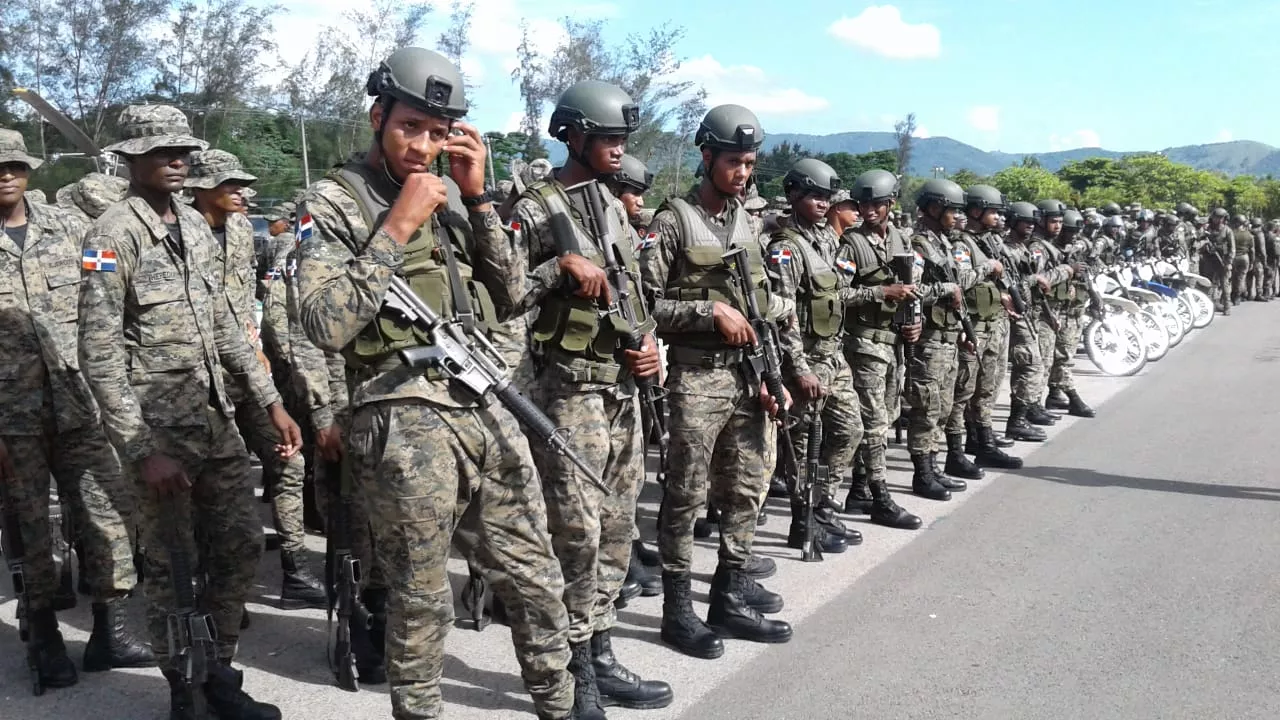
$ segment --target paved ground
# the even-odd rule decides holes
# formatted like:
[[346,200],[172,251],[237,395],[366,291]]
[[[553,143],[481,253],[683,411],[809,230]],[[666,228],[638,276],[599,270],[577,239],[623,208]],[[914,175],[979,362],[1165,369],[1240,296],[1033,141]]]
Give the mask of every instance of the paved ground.
[[[610,718],[1073,718],[1275,718],[1280,712],[1276,683],[1277,624],[1270,615],[1278,593],[1277,487],[1264,469],[1280,423],[1268,392],[1280,379],[1280,332],[1272,322],[1275,305],[1250,305],[1210,327],[1134,378],[1114,379],[1088,374],[1091,365],[1081,357],[1081,392],[1102,411],[1097,421],[1066,419],[1050,431],[1053,441],[1028,456],[1028,467],[1016,475],[990,474],[948,504],[903,497],[901,503],[926,517],[926,529],[912,534],[859,523],[867,543],[821,564],[805,565],[785,545],[785,509],[779,505],[759,536],[758,551],[779,558],[782,571],[765,585],[784,594],[798,637],[786,647],[731,642],[720,661],[698,661],[667,651],[656,639],[661,598],[641,598],[621,613],[615,648],[632,669],[673,682],[678,702],[665,712],[610,711]],[[323,612],[282,613],[272,606],[279,580],[274,552],[264,558],[253,626],[244,639],[240,659],[255,695],[281,705],[287,718],[387,718],[389,703],[381,687],[350,695],[332,687],[323,656],[325,636]],[[0,610],[0,686],[0,718],[91,717],[101,720],[165,718],[167,695],[156,670],[84,675],[79,686],[33,699],[27,689],[9,600]],[[505,627],[494,626],[483,633],[453,631],[444,687],[450,718],[529,718],[531,705],[521,690]],[[79,656],[88,626],[87,608],[65,614],[64,627],[72,653]],[[705,542],[698,550],[697,573],[704,582],[714,568],[714,550]],[[901,487],[910,480],[904,452],[892,451],[893,483]]]

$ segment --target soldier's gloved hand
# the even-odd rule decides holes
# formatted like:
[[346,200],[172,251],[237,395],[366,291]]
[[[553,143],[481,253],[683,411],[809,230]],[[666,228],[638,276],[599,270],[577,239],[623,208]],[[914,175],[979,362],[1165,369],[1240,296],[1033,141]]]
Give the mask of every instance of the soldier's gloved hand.
[[797,383],[802,399],[812,402],[821,398],[826,394],[821,382],[816,374],[809,374],[798,377]]
[[657,375],[661,370],[661,357],[658,351],[656,343],[651,335],[646,335],[640,351],[625,350],[623,354],[628,368],[633,375],[637,377],[645,378]]
[[10,481],[16,479],[16,471],[11,457],[4,442],[0,439],[0,482]]
[[327,462],[337,462],[341,460],[343,453],[343,440],[340,425],[334,423],[317,431],[315,435],[315,446],[321,458]]
[[191,483],[189,478],[180,464],[169,456],[159,453],[155,453],[143,459],[140,465],[139,474],[144,483],[156,494],[161,497],[171,497],[190,489]]
[[736,309],[725,303],[716,301],[713,306],[713,319],[717,330],[728,345],[735,347],[757,344],[758,340],[754,329],[748,320]]
[[884,297],[885,301],[898,302],[917,299],[915,284],[908,285],[899,283],[884,287]]
[[905,325],[900,328],[900,334],[907,343],[917,343],[922,335],[923,325],[922,319],[917,318],[916,322],[910,325]]
[[430,217],[440,207],[447,207],[448,199],[446,187],[442,179],[434,174],[425,173],[412,173],[406,177],[401,191],[383,223],[383,227],[392,238],[402,245],[406,244],[413,235]]
[[299,427],[284,409],[280,403],[275,403],[268,408],[268,413],[272,424],[280,435],[282,441],[275,446],[275,450],[280,458],[285,459],[289,458],[296,454],[302,447],[302,439]]

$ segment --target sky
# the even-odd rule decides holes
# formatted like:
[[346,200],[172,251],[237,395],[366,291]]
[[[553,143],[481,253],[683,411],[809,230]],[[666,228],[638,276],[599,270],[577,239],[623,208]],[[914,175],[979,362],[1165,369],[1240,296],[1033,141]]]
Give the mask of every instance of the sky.
[[[920,136],[949,137],[984,149],[1020,153],[1090,147],[1129,152],[1234,140],[1253,140],[1280,147],[1280,96],[1267,91],[1280,55],[1280,3],[1251,0],[1224,3],[1217,0],[1036,2],[1029,0],[903,0],[890,4],[813,0],[647,1],[477,0],[465,70],[475,86],[476,110],[468,119],[485,130],[516,130],[521,103],[511,78],[521,19],[528,20],[538,44],[549,51],[563,35],[558,18],[598,18],[606,21],[606,35],[615,41],[670,21],[686,30],[676,49],[683,62],[677,76],[706,87],[710,105],[733,101],[757,111],[766,132],[825,133],[892,130],[895,120],[915,111]],[[337,23],[349,0],[284,0],[277,38],[285,61],[297,60],[316,40],[323,26]],[[436,7],[418,44],[431,48],[447,21],[448,0],[430,0]]]

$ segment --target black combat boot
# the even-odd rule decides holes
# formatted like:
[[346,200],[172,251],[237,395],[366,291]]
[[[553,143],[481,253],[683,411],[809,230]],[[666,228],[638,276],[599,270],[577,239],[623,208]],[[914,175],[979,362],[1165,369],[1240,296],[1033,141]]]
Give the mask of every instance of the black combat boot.
[[686,655],[704,659],[715,659],[724,654],[723,642],[694,612],[692,607],[690,574],[664,571],[662,576],[664,595],[660,637],[663,641]]
[[945,473],[938,466],[936,452],[930,452],[926,456],[935,480],[937,484],[953,492],[960,492],[967,489],[967,484],[965,480],[950,476]]
[[863,541],[862,535],[858,530],[847,527],[838,517],[833,509],[825,504],[820,504],[814,513],[816,522],[830,534],[842,537],[849,546],[860,545]]
[[63,638],[60,632],[55,612],[51,607],[28,612],[29,638],[27,649],[28,662],[38,677],[39,684],[45,688],[66,688],[78,683],[78,674],[73,661],[68,657]]
[[1043,442],[1047,437],[1043,431],[1028,422],[1027,417],[1027,406],[1016,400],[1011,402],[1010,413],[1005,432],[1006,436],[1016,441],[1033,442]]
[[768,520],[768,515],[766,511],[766,505],[762,503],[758,512],[756,521],[757,527],[766,525]]
[[771,478],[770,484],[768,492],[768,497],[779,498],[785,498],[789,496],[789,490],[785,478],[775,473]]
[[936,476],[928,454],[912,454],[911,459],[914,469],[912,480],[912,490],[915,495],[929,499],[940,501],[949,501],[951,497],[951,492],[939,483]]
[[973,480],[982,479],[984,475],[983,470],[968,459],[965,448],[965,436],[959,434],[947,435],[948,451],[944,469],[946,475]]
[[631,576],[630,569],[622,584],[619,588],[619,592],[614,603],[616,609],[624,609],[634,598],[639,597],[643,589],[639,582]]
[[[367,638],[366,652],[362,653],[353,640],[353,650],[356,654],[359,681],[364,684],[378,685],[386,682],[385,653],[385,642],[387,622],[387,609],[389,590],[385,588],[367,588],[361,591],[361,602],[370,614],[370,627],[364,633]],[[495,595],[493,614],[494,622],[498,622],[499,610]]]
[[626,582],[638,584],[641,596],[648,597],[660,595],[662,591],[661,579],[648,569],[643,560],[640,549],[643,545],[638,541],[633,541],[631,551]]
[[698,539],[702,539],[709,538],[714,530],[718,529],[719,517],[719,511],[708,501],[706,508],[706,513],[704,518],[698,518],[695,522],[693,533],[694,537]]
[[980,444],[980,439],[977,430],[977,423],[968,419],[966,414],[965,426],[966,430],[964,449],[964,453],[971,455],[977,454]]
[[758,580],[762,580],[767,579],[775,575],[777,570],[776,563],[770,558],[752,554],[748,559],[742,568],[743,572],[753,579]]
[[220,720],[281,720],[282,714],[278,707],[270,704],[256,701],[241,688],[243,680],[242,675],[223,662],[215,662],[209,667],[208,678],[204,685],[204,690],[208,705]]
[[125,598],[114,598],[104,602],[96,602],[92,604],[93,625],[90,637],[85,646],[83,658],[83,671],[88,672],[98,672],[118,668],[151,667],[156,661],[150,647],[135,637],[126,627]]
[[996,444],[994,429],[990,426],[978,426],[979,442],[979,448],[974,460],[979,466],[1003,469],[1017,469],[1023,466],[1022,458],[1011,456],[1002,451]]
[[850,488],[844,503],[843,510],[846,514],[870,514],[874,502],[874,498],[869,487],[867,475],[854,472]]
[[322,582],[312,574],[309,568],[292,552],[281,550],[280,555],[283,579],[280,604],[283,609],[297,609],[304,608],[323,609],[328,607],[327,595]]
[[[755,580],[743,574],[739,569],[738,573],[743,575],[744,580],[742,584],[741,595],[745,603],[753,609],[763,614],[775,614],[783,610],[784,602],[782,596],[767,590]],[[728,567],[723,565],[718,565],[712,580],[712,588],[723,587],[727,580]]]
[[571,656],[567,669],[574,679],[574,701],[569,720],[605,720],[606,716],[600,701],[600,696],[589,642],[570,643]]
[[[808,547],[811,537],[807,531],[806,516],[806,503],[800,501],[792,500],[792,519],[789,530],[787,542],[789,548],[804,550]],[[813,530],[817,545],[821,553],[842,553],[847,549],[848,544],[843,535],[830,532],[821,524],[817,520],[817,514],[815,510]]]
[[1057,414],[1050,413],[1046,410],[1038,403],[1032,403],[1026,406],[1026,417],[1027,421],[1034,425],[1043,426],[1053,426],[1061,418]]
[[[656,569],[660,568],[662,564],[661,555],[659,551],[644,544],[642,540],[637,539],[633,541],[633,557],[638,557],[641,562],[645,567]],[[659,579],[659,588],[660,586],[660,577]]]
[[1096,415],[1095,411],[1082,400],[1075,389],[1066,392],[1069,401],[1068,412],[1071,416],[1086,418],[1092,418]]
[[596,681],[602,706],[607,707],[614,706],[640,710],[664,708],[670,705],[674,697],[671,685],[662,681],[644,680],[621,664],[616,658],[611,646],[610,632],[606,630],[594,634],[591,639],[590,646]]
[[1068,397],[1061,388],[1050,387],[1045,403],[1046,409],[1055,409],[1064,410],[1069,408],[1069,401]]
[[711,588],[707,625],[721,637],[734,638],[764,643],[785,643],[791,639],[793,632],[789,623],[765,618],[749,601],[759,586],[739,570],[722,566],[717,568]]

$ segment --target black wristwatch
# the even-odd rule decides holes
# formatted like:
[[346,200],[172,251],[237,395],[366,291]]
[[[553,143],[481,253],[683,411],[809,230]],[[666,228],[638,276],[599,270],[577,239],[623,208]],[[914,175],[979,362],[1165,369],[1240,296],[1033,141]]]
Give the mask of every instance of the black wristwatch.
[[473,208],[493,201],[491,191],[486,191],[478,196],[462,197],[461,200],[462,204],[468,208]]

